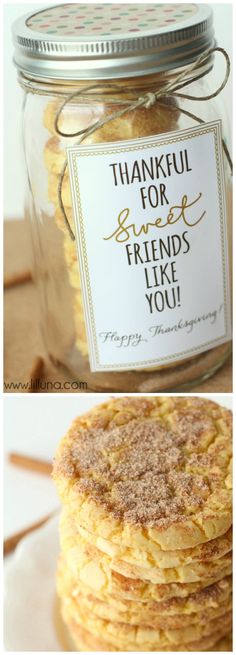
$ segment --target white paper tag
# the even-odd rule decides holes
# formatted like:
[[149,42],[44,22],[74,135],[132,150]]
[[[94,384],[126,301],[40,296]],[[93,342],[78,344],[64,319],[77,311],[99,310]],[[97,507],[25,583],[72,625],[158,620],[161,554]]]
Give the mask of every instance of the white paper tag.
[[136,140],[102,144],[69,146],[67,150],[82,286],[91,367],[92,371],[135,369],[163,365],[205,351],[229,340],[231,335],[226,223],[226,208],[222,148],[221,121],[217,121],[184,130]]

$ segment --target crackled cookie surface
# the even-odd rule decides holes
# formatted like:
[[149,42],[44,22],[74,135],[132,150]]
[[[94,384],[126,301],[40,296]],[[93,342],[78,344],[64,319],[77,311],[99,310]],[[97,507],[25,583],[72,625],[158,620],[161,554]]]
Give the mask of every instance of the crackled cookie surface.
[[141,397],[113,398],[76,419],[60,444],[55,458],[53,474],[63,505],[60,521],[60,536],[61,552],[57,573],[57,588],[63,620],[77,650],[91,651],[170,652],[222,650],[231,648],[230,638],[232,623],[232,574],[231,453],[231,413],[223,407],[203,398],[185,397]]
[[62,498],[72,510],[77,505],[75,521],[93,533],[115,542],[119,541],[129,547],[144,546],[147,540],[165,550],[173,550],[193,547],[224,534],[231,526],[231,492],[230,469],[231,447],[231,416],[229,411],[207,400],[196,398],[117,398],[97,408],[75,421],[59,447],[54,467],[54,477]]

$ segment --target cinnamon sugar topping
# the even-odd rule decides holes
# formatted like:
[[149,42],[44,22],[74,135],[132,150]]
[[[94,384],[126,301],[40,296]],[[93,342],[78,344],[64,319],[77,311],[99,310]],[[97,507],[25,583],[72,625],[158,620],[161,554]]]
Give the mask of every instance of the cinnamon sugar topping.
[[227,467],[230,454],[230,412],[212,402],[197,398],[150,398],[117,398],[97,408],[75,421],[65,439],[57,457],[54,468],[54,476],[72,481],[74,490],[101,505],[113,516],[124,521],[152,527],[165,528],[174,523],[184,521],[189,516],[199,512],[214,489],[224,488]]

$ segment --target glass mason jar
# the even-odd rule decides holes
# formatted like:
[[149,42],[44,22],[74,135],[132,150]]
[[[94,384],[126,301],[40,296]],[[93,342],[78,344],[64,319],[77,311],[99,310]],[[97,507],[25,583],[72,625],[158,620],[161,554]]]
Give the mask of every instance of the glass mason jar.
[[23,113],[23,134],[28,183],[26,206],[33,241],[35,278],[39,291],[42,333],[49,357],[55,363],[63,366],[73,379],[85,380],[90,391],[149,392],[189,388],[193,382],[207,378],[223,364],[230,351],[229,298],[226,221],[231,244],[230,171],[228,156],[222,146],[221,125],[224,140],[228,142],[226,121],[218,96],[212,98],[216,90],[213,74],[215,55],[211,9],[205,5],[82,5],[70,4],[50,8],[22,18],[14,25],[15,57],[19,82],[24,92]]

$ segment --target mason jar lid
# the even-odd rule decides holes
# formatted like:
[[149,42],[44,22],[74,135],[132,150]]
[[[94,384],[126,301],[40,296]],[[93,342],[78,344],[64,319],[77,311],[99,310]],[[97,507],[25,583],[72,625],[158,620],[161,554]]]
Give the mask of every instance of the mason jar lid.
[[57,80],[118,78],[143,75],[175,68],[189,64],[214,44],[213,15],[211,7],[205,4],[141,4],[137,3],[123,4],[85,4],[70,3],[50,6],[26,15],[17,20],[13,25],[13,36],[15,47],[14,61],[19,70],[30,77]]

